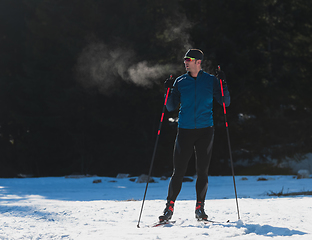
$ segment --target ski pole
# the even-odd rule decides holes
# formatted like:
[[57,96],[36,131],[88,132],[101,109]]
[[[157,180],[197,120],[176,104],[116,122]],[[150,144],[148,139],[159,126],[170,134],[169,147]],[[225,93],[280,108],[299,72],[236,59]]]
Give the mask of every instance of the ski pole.
[[[237,210],[238,216],[238,220],[240,220],[239,206],[238,203],[237,193],[235,180],[234,169],[232,157],[232,154],[230,140],[228,126],[227,118],[226,113],[226,109],[225,105],[224,96],[223,86],[222,79],[219,79],[220,81],[221,90],[223,106],[224,113],[225,125],[227,134],[227,138],[228,142],[229,152],[231,164],[233,180],[235,193],[236,201]],[[218,67],[218,71],[221,71],[221,68],[219,64]]]
[[[164,116],[166,104],[167,104],[168,95],[169,95],[170,88],[167,88],[167,90],[165,98],[163,107],[160,121],[157,134],[156,141],[154,147],[154,149],[151,162],[148,176],[146,185],[143,199],[141,208],[138,222],[137,227],[140,228],[139,223],[140,225],[140,221],[142,214],[143,208],[146,196],[148,186],[152,170],[154,161],[157,148],[159,136],[160,136],[161,128]],[[172,75],[170,75],[170,79],[172,79]]]

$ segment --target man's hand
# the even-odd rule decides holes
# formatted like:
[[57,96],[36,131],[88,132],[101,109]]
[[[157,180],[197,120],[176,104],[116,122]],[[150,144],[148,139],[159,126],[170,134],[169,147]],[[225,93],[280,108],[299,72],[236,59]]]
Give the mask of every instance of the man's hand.
[[166,79],[166,81],[164,83],[165,88],[173,88],[174,80],[171,76],[170,78]]
[[218,68],[216,70],[216,76],[219,81],[221,78],[222,82],[223,87],[224,87],[228,86],[227,85],[225,73],[220,69],[220,66],[218,66]]

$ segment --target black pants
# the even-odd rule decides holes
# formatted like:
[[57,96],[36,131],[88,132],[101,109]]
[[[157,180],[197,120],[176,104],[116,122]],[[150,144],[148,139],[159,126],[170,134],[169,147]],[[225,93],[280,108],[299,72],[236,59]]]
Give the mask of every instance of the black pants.
[[197,129],[183,129],[179,128],[176,138],[173,157],[173,164],[174,170],[169,185],[167,201],[175,201],[177,197],[181,190],[183,178],[185,174],[187,169],[188,163],[195,149],[196,169],[197,176],[196,187],[197,201],[201,202],[205,201],[206,194],[208,187],[208,171],[210,163],[211,158],[214,135],[214,127],[207,127],[209,128]]

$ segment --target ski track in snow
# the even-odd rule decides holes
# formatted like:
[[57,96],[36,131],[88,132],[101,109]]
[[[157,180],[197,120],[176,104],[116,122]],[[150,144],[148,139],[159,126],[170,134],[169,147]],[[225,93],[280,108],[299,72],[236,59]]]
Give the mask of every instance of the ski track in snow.
[[[270,197],[264,194],[265,191],[280,191],[282,187],[287,186],[296,191],[311,190],[312,179],[297,180],[289,176],[274,176],[271,181],[263,182],[257,182],[255,177],[249,177],[248,181],[237,181],[240,215],[243,223],[237,221],[237,215],[235,198],[227,198],[231,183],[228,177],[211,177],[205,208],[211,219],[219,222],[205,224],[196,220],[194,216],[195,201],[194,196],[194,183],[183,183],[182,191],[175,205],[175,210],[172,220],[176,220],[175,224],[156,227],[151,227],[161,213],[164,207],[168,181],[156,181],[160,183],[150,184],[148,190],[142,216],[139,229],[137,226],[145,185],[131,182],[127,179],[118,179],[102,178],[102,183],[92,185],[93,178],[76,179],[54,178],[22,179],[0,179],[0,239],[127,239],[189,239],[215,239],[244,239],[248,240],[267,239],[312,239],[312,210],[311,197],[307,196],[287,197]],[[228,219],[231,223],[225,223]],[[212,186],[215,181],[215,187]]]

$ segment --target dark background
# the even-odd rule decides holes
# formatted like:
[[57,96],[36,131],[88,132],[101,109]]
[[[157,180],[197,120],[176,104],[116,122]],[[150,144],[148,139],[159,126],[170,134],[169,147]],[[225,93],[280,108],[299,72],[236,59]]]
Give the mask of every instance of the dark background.
[[[237,168],[237,173],[274,173],[278,170],[268,163],[271,158],[281,162],[287,157],[300,161],[306,153],[311,152],[312,121],[311,104],[312,1],[306,0],[165,0],[66,0],[0,0],[0,177],[14,177],[21,173],[36,176],[58,176],[74,173],[113,176],[121,172],[137,175],[148,172],[154,146],[165,93],[163,82],[171,73],[175,78],[185,72],[182,58],[189,48],[201,48],[205,54],[204,70],[212,74],[219,63],[226,74],[232,101],[227,111],[234,162],[244,160],[254,163],[257,158],[259,163],[252,169]],[[172,154],[177,125],[167,120],[177,116],[177,112],[166,113],[155,160],[153,175],[170,175],[172,168]],[[213,156],[210,175],[224,175],[231,174],[228,149],[222,107],[216,104],[214,116],[216,130]],[[194,174],[193,159],[187,174]]]

